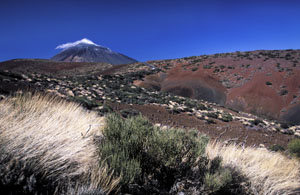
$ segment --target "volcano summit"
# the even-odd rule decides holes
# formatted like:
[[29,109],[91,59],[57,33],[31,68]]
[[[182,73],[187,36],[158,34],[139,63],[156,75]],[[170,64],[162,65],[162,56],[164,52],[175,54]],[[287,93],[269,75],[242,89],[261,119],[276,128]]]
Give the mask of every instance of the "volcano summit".
[[111,50],[108,48],[98,45],[89,40],[84,38],[84,39],[72,43],[68,43],[57,46],[56,49],[63,49],[61,52],[51,58],[51,60],[57,61],[72,62],[100,62],[107,63],[115,65],[124,64],[128,64],[137,62],[136,60],[120,53],[115,52]]

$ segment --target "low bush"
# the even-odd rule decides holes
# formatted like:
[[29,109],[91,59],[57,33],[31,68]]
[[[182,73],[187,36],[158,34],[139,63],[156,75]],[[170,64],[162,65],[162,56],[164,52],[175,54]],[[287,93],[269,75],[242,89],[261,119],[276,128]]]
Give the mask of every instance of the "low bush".
[[280,127],[284,129],[286,129],[290,127],[292,125],[287,122],[280,122]]
[[232,175],[230,170],[229,169],[221,168],[216,171],[216,172],[212,174],[208,173],[205,176],[205,181],[204,179],[205,186],[209,194],[215,193],[217,191],[221,189],[226,187],[232,180]]
[[152,133],[150,129],[151,124],[141,118],[138,118],[134,121],[131,119],[125,121],[116,114],[111,114],[107,116],[106,125],[103,132],[105,139],[100,145],[100,153],[101,159],[105,159],[109,167],[114,174],[115,175],[122,175],[121,184],[127,184],[132,182],[137,179],[141,171],[140,160],[141,156],[144,146],[148,140],[146,139],[151,135],[148,135]]
[[200,110],[207,110],[207,108],[204,104],[198,103],[197,105],[197,109]]
[[208,117],[217,119],[218,117],[218,113],[212,112],[210,112],[205,115]]
[[269,150],[276,152],[284,151],[285,150],[281,145],[275,144],[271,146],[270,146]]
[[140,112],[134,109],[130,108],[128,109],[124,109],[120,111],[121,115],[125,118],[130,118],[128,117],[136,116],[140,114]]
[[208,124],[216,124],[216,121],[212,119],[207,119],[206,122]]
[[[155,127],[147,120],[141,116],[129,118],[130,119],[125,120],[114,114],[107,115],[107,124],[103,131],[103,134],[105,138],[100,147],[100,151],[102,159],[106,159],[107,163],[111,167],[115,174],[122,174],[122,183],[129,183],[136,179],[142,171],[153,170],[166,166],[175,168],[181,163],[183,158],[185,158],[187,162],[193,163],[196,158],[204,153],[208,138],[204,136],[197,136],[196,131],[189,131],[188,133],[178,129],[173,129],[162,131]],[[150,167],[150,162],[152,163]]]
[[193,69],[192,67],[192,71],[197,71],[198,69],[198,67],[194,67]]
[[[231,181],[231,175],[229,171],[221,167],[221,159],[210,162],[205,156],[205,151],[208,140],[206,136],[198,134],[198,132],[193,130],[186,131],[179,129],[172,129],[162,130],[154,126],[147,120],[140,115],[135,117],[124,119],[114,113],[107,116],[106,126],[103,130],[104,137],[99,146],[99,152],[101,159],[104,159],[112,174],[117,177],[121,175],[120,186],[122,192],[130,192],[132,186],[138,186],[139,191],[147,185],[151,185],[146,189],[158,189],[167,192],[174,186],[178,178],[194,177],[198,175],[196,180],[202,184],[196,188],[207,191],[214,192],[222,189],[227,183]],[[197,174],[190,174],[196,166],[199,170]]]
[[76,97],[72,97],[70,98],[71,100],[80,104],[84,107],[88,109],[89,110],[90,110],[95,107],[99,106],[99,104],[98,104],[94,101],[92,101],[84,97],[74,96]]
[[187,107],[190,108],[194,108],[198,110],[205,110],[208,108],[203,104],[193,100],[185,100],[187,101],[183,104]]
[[229,122],[233,120],[233,119],[232,115],[226,112],[225,111],[222,115],[222,116],[221,120],[225,122]]
[[105,103],[98,109],[98,111],[100,115],[104,115],[113,111],[113,110],[109,104]]
[[220,69],[219,68],[215,68],[213,72],[214,73],[220,72]]
[[288,145],[288,149],[290,153],[300,158],[300,139],[295,139],[291,141],[290,141]]
[[263,121],[259,119],[257,119],[249,121],[254,125],[264,124],[264,122]]
[[203,65],[203,68],[206,69],[210,69],[214,66],[210,65]]

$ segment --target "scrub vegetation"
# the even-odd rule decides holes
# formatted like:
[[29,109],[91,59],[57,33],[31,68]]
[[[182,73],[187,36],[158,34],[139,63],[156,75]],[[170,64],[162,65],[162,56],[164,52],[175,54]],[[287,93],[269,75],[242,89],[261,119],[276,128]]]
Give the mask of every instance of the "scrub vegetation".
[[[141,194],[145,193],[158,194],[176,194],[181,193],[190,194],[194,193],[203,194],[295,194],[299,193],[300,182],[299,171],[299,161],[295,158],[290,159],[281,154],[262,149],[248,147],[244,148],[233,145],[226,145],[220,142],[213,142],[206,136],[195,130],[188,130],[171,128],[161,129],[155,126],[142,116],[138,114],[122,116],[115,113],[111,113],[103,117],[94,112],[83,109],[80,105],[50,96],[38,94],[25,94],[8,97],[0,101],[0,191],[6,194],[113,194],[118,193]],[[289,148],[294,148],[293,142]]]

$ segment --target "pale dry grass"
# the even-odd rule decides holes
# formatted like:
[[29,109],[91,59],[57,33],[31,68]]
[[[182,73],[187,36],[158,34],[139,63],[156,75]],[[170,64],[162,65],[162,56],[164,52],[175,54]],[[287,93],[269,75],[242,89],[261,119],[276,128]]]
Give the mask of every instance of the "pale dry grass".
[[207,156],[211,159],[217,156],[221,156],[223,160],[222,162],[224,166],[232,167],[236,169],[249,179],[251,186],[251,190],[256,194],[265,194],[271,195],[280,194],[300,194],[300,171],[299,173],[300,164],[298,160],[294,159],[290,159],[283,155],[279,153],[271,152],[265,149],[248,147],[244,148],[234,145],[223,145],[220,143],[210,142],[207,147]]
[[78,105],[45,95],[37,94],[36,95],[26,94],[8,98],[0,102],[0,132],[1,146],[8,153],[13,156],[13,160],[27,163],[31,163],[35,166],[31,167],[35,172],[39,172],[47,178],[55,178],[58,180],[66,178],[85,178],[91,187],[99,186],[106,191],[110,191],[117,186],[118,180],[111,177],[104,167],[99,166],[99,160],[97,156],[97,148],[94,143],[93,137],[101,135],[101,128],[104,124],[104,118],[99,116],[95,113],[86,111]]

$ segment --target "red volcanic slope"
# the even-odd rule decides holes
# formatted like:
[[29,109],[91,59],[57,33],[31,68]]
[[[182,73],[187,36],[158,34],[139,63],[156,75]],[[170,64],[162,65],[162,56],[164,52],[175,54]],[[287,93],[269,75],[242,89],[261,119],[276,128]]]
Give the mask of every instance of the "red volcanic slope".
[[179,95],[216,102],[235,109],[278,119],[285,119],[300,124],[300,50],[273,50],[269,51],[263,50],[258,51],[227,53],[221,54],[197,56],[171,60],[162,60],[148,62],[161,68],[166,73],[161,73],[147,77],[144,81],[135,84],[146,87],[150,87],[164,91],[169,91]]

